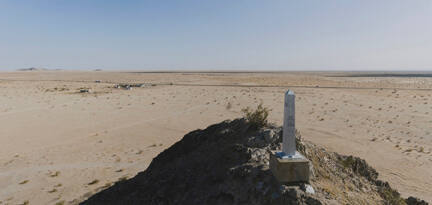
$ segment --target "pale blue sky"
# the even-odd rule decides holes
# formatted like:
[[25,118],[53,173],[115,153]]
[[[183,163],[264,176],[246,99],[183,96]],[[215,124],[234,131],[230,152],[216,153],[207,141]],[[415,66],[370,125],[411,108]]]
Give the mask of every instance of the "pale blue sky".
[[153,69],[223,70],[227,69],[268,70],[432,70],[432,0],[342,0],[336,1],[270,0],[213,0],[180,1],[156,0],[152,1],[70,0],[34,1],[14,0],[0,0],[0,70],[13,70],[18,68],[37,67],[68,69],[112,69],[116,70]]

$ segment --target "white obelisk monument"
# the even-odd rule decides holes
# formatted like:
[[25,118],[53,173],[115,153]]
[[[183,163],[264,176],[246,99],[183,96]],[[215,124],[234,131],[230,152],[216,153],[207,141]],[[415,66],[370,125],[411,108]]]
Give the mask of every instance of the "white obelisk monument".
[[272,151],[270,155],[270,168],[273,174],[279,181],[284,183],[299,182],[305,182],[309,181],[309,160],[302,155],[296,151],[296,145],[295,112],[295,95],[293,91],[289,90],[285,93],[284,112],[283,132],[282,141],[282,150],[278,152],[279,151]]
[[282,149],[283,155],[288,157],[292,157],[296,155],[295,129],[295,95],[293,91],[289,90],[285,93],[284,112],[283,133],[283,138]]

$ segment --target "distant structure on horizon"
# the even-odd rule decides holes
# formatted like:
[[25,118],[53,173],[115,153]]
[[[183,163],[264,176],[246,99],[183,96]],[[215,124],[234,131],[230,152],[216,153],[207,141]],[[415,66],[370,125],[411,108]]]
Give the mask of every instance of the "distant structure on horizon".
[[29,67],[31,68],[25,68],[17,69],[17,71],[40,71],[47,70],[49,69],[43,68]]
[[59,71],[63,69],[53,69],[41,68],[31,67],[29,68],[25,68],[17,69],[17,71]]

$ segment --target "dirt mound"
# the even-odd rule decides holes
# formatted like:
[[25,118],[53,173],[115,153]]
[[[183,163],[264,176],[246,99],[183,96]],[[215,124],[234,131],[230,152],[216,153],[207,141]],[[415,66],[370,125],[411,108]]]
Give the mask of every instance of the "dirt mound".
[[233,121],[225,121],[219,124],[213,125],[204,130],[197,130],[185,135],[183,139],[161,153],[154,159],[146,170],[129,180],[118,182],[113,186],[91,197],[81,204],[428,204],[413,197],[406,199],[401,198],[398,192],[390,187],[388,183],[377,180],[378,173],[363,160],[352,156],[343,156],[336,153],[331,153],[309,142],[302,141],[299,133],[297,133],[298,145],[297,149],[305,155],[312,163],[311,169],[313,176],[309,184],[280,184],[274,178],[269,168],[269,151],[280,149],[281,141],[281,127],[271,127],[255,130],[243,119],[238,119]]

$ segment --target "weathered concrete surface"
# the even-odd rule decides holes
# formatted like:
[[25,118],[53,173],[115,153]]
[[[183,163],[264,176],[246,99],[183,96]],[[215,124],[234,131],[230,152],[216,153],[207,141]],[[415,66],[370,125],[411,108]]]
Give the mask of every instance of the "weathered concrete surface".
[[282,183],[308,182],[310,174],[309,167],[309,163],[310,163],[308,159],[304,157],[298,158],[281,158],[277,156],[275,152],[270,152],[270,168],[273,174],[278,181]]

